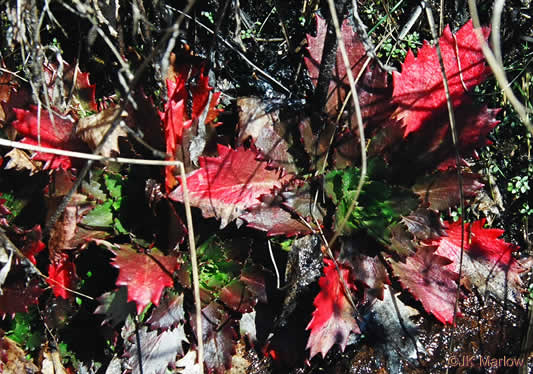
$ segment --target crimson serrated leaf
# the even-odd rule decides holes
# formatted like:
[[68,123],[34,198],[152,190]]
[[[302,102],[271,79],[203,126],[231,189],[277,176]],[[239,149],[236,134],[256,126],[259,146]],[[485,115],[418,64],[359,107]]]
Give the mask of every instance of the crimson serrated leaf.
[[[443,79],[437,54],[436,48],[425,41],[416,58],[410,49],[402,66],[402,73],[393,72],[393,100],[399,107],[395,114],[396,118],[401,119],[405,129],[404,137],[421,129],[434,114],[435,110],[442,110],[446,105],[446,97],[443,86]],[[469,90],[484,81],[489,71],[484,61],[483,54],[472,25],[472,21],[468,21],[454,36],[447,26],[439,40],[441,52],[445,67],[451,99],[454,106],[459,106],[468,98],[463,85]],[[491,31],[487,28],[482,28],[485,40]]]
[[67,255],[63,254],[61,255],[57,255],[55,259],[53,259],[48,269],[48,277],[47,281],[50,285],[55,296],[67,299],[69,292],[66,288],[72,288],[73,285],[76,278],[76,273],[75,266],[72,260],[69,259]]
[[158,329],[167,330],[168,328],[175,327],[180,322],[184,321],[185,317],[185,314],[183,306],[184,295],[171,292],[165,297],[159,306],[153,311],[151,316],[147,323],[150,324],[151,329]]
[[[498,238],[505,232],[500,229],[488,229],[482,228],[487,220],[483,219],[472,223],[465,223],[463,263],[462,275],[468,279],[470,283],[478,288],[481,294],[489,293],[503,301],[507,298],[522,305],[522,281],[519,274],[526,270],[511,254],[517,247]],[[452,271],[459,272],[459,258],[461,250],[461,222],[452,223],[448,222],[446,228],[446,236],[427,242],[427,244],[438,246],[436,253],[453,261],[448,267]]]
[[[336,58],[336,66],[333,79],[329,87],[326,108],[327,113],[332,116],[336,116],[343,103],[349,90],[348,80],[345,66],[339,49]],[[316,85],[318,78],[327,29],[326,21],[317,15],[316,19],[317,25],[316,37],[307,34],[308,49],[310,57],[305,57],[305,62],[313,83]],[[366,56],[366,50],[363,44],[355,33],[347,18],[343,23],[341,29],[353,76],[357,77],[364,64]]]
[[98,297],[97,299],[100,304],[94,311],[95,314],[102,314],[106,316],[102,323],[109,322],[113,328],[114,327],[125,321],[128,315],[135,313],[135,302],[127,302],[127,287],[123,286],[112,292],[107,292]]
[[[360,330],[354,317],[354,311],[347,297],[344,292],[344,288],[336,267],[332,260],[324,259],[326,265],[324,269],[324,276],[320,278],[319,283],[321,290],[314,300],[315,311],[313,313],[313,317],[306,329],[311,331],[306,348],[310,348],[310,359],[320,352],[324,358],[334,344],[339,344],[343,352],[348,342],[348,337],[351,332],[359,334]],[[354,289],[356,287],[349,281],[349,270],[339,264],[342,276],[346,284]]]
[[[36,145],[64,150],[75,151],[87,151],[88,149],[80,140],[74,137],[73,129],[74,121],[69,117],[63,117],[43,109],[40,113],[40,125],[38,118],[38,108],[32,105],[29,110],[15,108],[16,120],[12,124],[19,134],[24,136],[22,142],[27,144]],[[33,159],[45,162],[43,169],[67,169],[72,167],[72,158],[65,156],[61,156],[40,152],[36,152]],[[50,115],[53,119],[53,123],[50,117]]]
[[239,217],[246,222],[248,227],[267,232],[268,236],[284,235],[288,237],[300,234],[307,234],[312,232],[312,226],[308,227],[281,206],[283,200],[279,197],[267,195],[260,198],[261,204],[251,208],[244,214]]
[[[128,363],[131,367],[133,373],[155,374],[163,374],[167,372],[167,366],[175,362],[177,354],[181,356],[184,354],[182,346],[183,342],[188,342],[183,325],[179,325],[178,327],[161,333],[157,331],[148,331],[147,327],[142,327],[138,332],[138,341],[140,341],[140,346],[137,345],[135,335],[130,338],[134,343],[127,344],[127,353],[129,357]],[[139,361],[139,351],[141,359]]]
[[[420,182],[413,186],[412,190],[422,198],[425,203],[428,203],[430,208],[435,210],[442,211],[455,206],[459,204],[461,195],[457,173],[454,171],[450,171],[441,173],[423,178]],[[475,197],[477,193],[484,185],[479,182],[480,176],[472,173],[462,173],[463,193],[463,197],[468,198]]]
[[[187,176],[190,204],[201,209],[204,218],[216,217],[221,220],[221,228],[225,227],[231,221],[243,214],[246,209],[259,204],[259,197],[266,194],[270,194],[274,188],[281,188],[282,184],[290,179],[289,175],[281,177],[278,171],[266,169],[267,163],[256,160],[257,153],[251,150],[247,150],[241,147],[235,150],[222,145],[218,145],[219,157],[199,157],[200,168]],[[168,196],[173,200],[183,202],[183,189],[180,185]]]
[[242,281],[234,279],[220,291],[220,301],[233,310],[242,313],[247,313],[252,311],[257,301],[250,291]]
[[353,280],[360,283],[364,286],[364,290],[367,300],[369,296],[383,300],[385,284],[391,284],[385,267],[381,261],[377,256],[372,257],[362,254],[356,254],[358,255],[349,256],[349,261],[353,270]]
[[[234,339],[236,335],[233,326],[233,322],[221,306],[215,302],[212,302],[202,309],[202,326],[204,349],[204,362],[209,374],[213,372],[220,374],[225,373],[226,370],[231,368],[231,357],[235,350],[235,343]],[[191,324],[196,335],[196,323],[192,322]],[[196,321],[196,319],[191,320]]]
[[139,315],[150,302],[157,306],[164,288],[173,286],[173,281],[172,274],[180,267],[176,257],[153,254],[149,255],[147,254],[139,253],[127,246],[123,245],[120,250],[115,250],[111,251],[117,256],[112,260],[112,265],[119,269],[119,275],[116,282],[116,286],[127,286],[128,290],[128,297],[127,301],[134,301],[137,305],[137,312]]
[[[209,80],[208,76],[204,74],[203,69],[195,66],[182,65],[170,74],[171,78],[166,80],[167,86],[168,101],[165,105],[165,111],[159,113],[164,129],[166,144],[166,151],[172,160],[176,160],[180,159],[177,153],[178,148],[182,148],[184,131],[191,128],[192,123],[198,126],[197,123],[204,111],[208,111],[202,121],[202,126],[212,123],[221,111],[215,108],[219,99],[220,93],[213,93],[210,100],[210,92],[214,89],[209,84]],[[174,167],[166,167],[166,185],[167,191],[171,190],[178,184],[173,172]],[[181,156],[183,162],[191,157],[190,153],[192,149],[181,149],[182,153],[187,154]],[[192,98],[192,105],[189,112],[186,108],[189,98]],[[190,77],[194,78],[195,84],[187,84]],[[202,153],[203,149],[192,159],[196,160],[198,156]],[[171,56],[171,62],[175,60],[175,56]]]
[[11,285],[4,285],[2,288],[3,293],[0,297],[0,316],[4,317],[7,316],[13,317],[17,313],[25,313],[32,304],[38,304],[38,299],[44,290],[38,286],[39,282],[38,280],[32,280],[27,285],[22,282],[18,282]]
[[395,275],[398,277],[402,286],[409,290],[414,297],[421,302],[425,309],[443,323],[453,323],[455,301],[457,294],[457,284],[458,274],[446,267],[451,263],[450,259],[434,254],[436,247],[424,246],[418,249],[415,255],[408,257],[404,263],[391,261],[391,266]]
[[[164,130],[166,143],[166,151],[173,159],[176,152],[176,147],[182,142],[183,130],[191,125],[191,120],[185,120],[185,101],[181,99],[177,99],[175,93],[181,89],[185,90],[185,82],[181,80],[177,82],[167,81],[167,87],[169,100],[165,105],[165,110],[160,115]],[[166,182],[167,190],[173,189],[177,182],[172,171],[174,167],[166,166]]]

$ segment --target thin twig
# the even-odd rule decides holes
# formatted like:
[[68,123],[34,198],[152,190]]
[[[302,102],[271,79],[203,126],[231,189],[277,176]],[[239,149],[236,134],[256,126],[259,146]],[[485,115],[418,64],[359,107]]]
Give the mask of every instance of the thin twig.
[[474,27],[474,31],[482,48],[483,53],[489,65],[492,70],[497,81],[522,121],[529,131],[533,134],[533,126],[529,120],[527,108],[518,100],[510,86],[503,68],[498,62],[485,40],[482,32],[479,17],[475,0],[468,0],[471,15]]
[[[269,74],[251,61],[240,51],[230,43],[223,38],[219,33],[217,36],[225,45],[231,49],[236,53],[248,64],[272,83],[276,85],[291,96],[292,92],[280,82],[274,78]],[[209,28],[199,21],[198,20],[194,20],[197,24],[211,34],[214,34],[214,31]],[[181,14],[185,17],[192,20],[194,18],[181,11],[171,7],[168,7],[174,10]]]
[[503,60],[502,56],[500,35],[501,31],[501,19],[505,2],[505,0],[495,0],[493,7],[493,14],[491,24],[491,37],[493,45],[494,50],[494,54],[498,63],[503,67]]
[[276,286],[279,291],[280,287],[280,276],[276,262],[274,256],[270,240],[267,240],[268,248],[269,248],[269,252],[271,259],[276,275]]

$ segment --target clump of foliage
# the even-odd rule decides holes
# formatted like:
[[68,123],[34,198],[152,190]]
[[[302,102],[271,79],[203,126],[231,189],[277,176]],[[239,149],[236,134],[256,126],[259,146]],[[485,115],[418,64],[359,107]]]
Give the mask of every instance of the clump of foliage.
[[[99,95],[98,83],[77,65],[65,63],[56,45],[54,58],[32,55],[33,74],[42,76],[31,85],[8,69],[1,76],[3,138],[38,147],[29,153],[15,146],[4,155],[2,176],[14,179],[13,186],[5,182],[0,208],[0,314],[11,320],[7,336],[29,351],[70,370],[155,373],[208,371],[222,374],[236,363],[243,345],[284,370],[367,341],[379,329],[397,353],[386,353],[388,371],[397,373],[404,364],[419,366],[420,330],[412,318],[420,315],[436,324],[452,325],[463,315],[458,300],[471,293],[524,307],[523,280],[529,258],[517,258],[518,247],[501,238],[505,231],[487,226],[487,215],[470,220],[453,219],[452,211],[472,205],[485,191],[486,178],[469,163],[488,142],[489,133],[500,126],[499,109],[475,102],[471,94],[491,75],[470,21],[453,33],[447,26],[438,40],[450,93],[446,95],[436,46],[411,33],[404,44],[384,48],[386,55],[404,62],[392,75],[368,53],[364,39],[346,19],[340,28],[348,50],[349,67],[345,65],[338,49],[328,50],[328,22],[317,14],[315,28],[306,35],[307,51],[303,61],[309,83],[319,89],[324,83],[324,59],[332,52],[333,69],[325,83],[327,93],[321,109],[306,105],[268,89],[264,97],[240,95],[233,104],[237,115],[225,118],[230,109],[211,59],[188,54],[189,44],[165,55],[148,78],[135,71],[154,58],[152,40],[136,50],[135,38],[150,40],[152,31],[160,34],[164,42],[176,37],[144,23],[132,25],[136,32],[126,53],[112,10],[66,9],[71,12],[85,14],[95,29],[117,38],[123,53],[116,66],[121,95]],[[81,357],[69,330],[76,319],[101,321],[105,349],[92,357]],[[200,300],[193,298],[194,273],[188,246],[185,203],[191,205],[198,249]],[[175,166],[117,165],[118,156],[142,160],[158,156],[184,164],[185,180]],[[509,180],[509,192],[525,206],[530,168]],[[52,154],[47,149],[100,154],[107,158],[87,169],[73,153]],[[242,46],[258,39],[257,23],[235,33]],[[24,56],[32,42],[25,31],[12,41]],[[452,102],[458,141],[452,141],[446,101]],[[275,259],[287,256],[283,290]],[[131,13],[148,15],[161,11],[156,4],[145,10],[132,5]],[[182,18],[175,8],[164,8],[176,21]],[[356,89],[360,109],[353,106],[349,98]],[[355,87],[350,87],[347,69],[358,79]],[[203,362],[197,363],[200,340],[203,344]],[[293,339],[304,354],[286,346]],[[367,143],[360,150],[361,124]],[[5,360],[0,367],[13,368],[14,361]],[[32,365],[18,356],[16,365]],[[198,336],[197,319],[202,321],[202,336]],[[481,32],[486,40],[491,31],[484,27]],[[198,317],[194,304],[199,302],[202,313]],[[284,86],[269,75],[272,85]],[[25,184],[24,190],[16,190],[15,183]]]

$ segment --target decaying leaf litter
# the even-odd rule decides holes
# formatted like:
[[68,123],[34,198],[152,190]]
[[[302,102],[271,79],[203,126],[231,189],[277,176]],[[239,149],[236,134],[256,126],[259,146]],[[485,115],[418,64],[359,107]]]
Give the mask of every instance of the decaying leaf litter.
[[[530,266],[524,251],[500,238],[504,230],[484,227],[485,219],[453,222],[449,213],[461,203],[469,204],[484,187],[485,179],[475,169],[476,149],[489,143],[488,134],[499,122],[499,109],[477,104],[468,93],[490,75],[470,21],[454,32],[445,27],[439,42],[450,91],[445,95],[436,46],[426,43],[416,52],[409,51],[398,72],[391,74],[369,54],[366,37],[346,19],[339,30],[349,48],[347,58],[357,85],[350,84],[342,54],[326,31],[332,21],[324,4],[317,16],[305,8],[302,24],[290,21],[298,13],[284,6],[270,9],[259,30],[249,23],[250,5],[204,4],[185,12],[162,4],[145,6],[119,4],[115,16],[139,15],[154,16],[154,22],[119,26],[110,5],[103,11],[63,6],[52,10],[86,16],[99,36],[83,42],[93,49],[102,42],[103,61],[119,58],[108,70],[86,72],[95,66],[78,51],[78,63],[40,54],[54,62],[32,63],[42,75],[42,86],[25,84],[8,64],[1,78],[9,85],[2,98],[5,139],[75,152],[99,151],[104,155],[148,159],[161,154],[184,165],[189,193],[175,167],[122,167],[106,161],[81,177],[83,163],[67,154],[52,155],[37,147],[35,154],[9,152],[3,172],[2,226],[23,257],[47,273],[49,287],[9,250],[3,255],[1,313],[12,318],[3,341],[26,344],[21,328],[41,331],[41,346],[32,349],[50,358],[50,342],[64,344],[63,362],[53,359],[56,369],[146,372],[199,372],[195,357],[204,356],[205,371],[221,373],[248,361],[249,372],[313,372],[322,367],[353,372],[383,368],[389,372],[446,369],[448,347],[461,354],[523,357],[517,338],[514,344],[487,336],[518,336],[525,321],[524,274]],[[195,312],[190,265],[183,203],[187,198],[195,208],[194,224],[197,229],[201,315]],[[101,352],[94,358],[72,340],[72,332],[82,318],[101,323]],[[28,52],[29,31],[38,25],[30,24],[7,45],[22,56]],[[286,46],[264,47],[260,32],[273,34],[280,23]],[[176,44],[172,54],[155,55],[154,33]],[[182,23],[183,36],[162,27],[170,22],[154,15],[163,10]],[[451,102],[456,115],[457,140],[451,142],[446,104]],[[92,80],[101,74],[117,74],[118,86]],[[204,24],[211,20],[215,35],[235,35],[232,39],[209,37]],[[23,325],[16,317],[33,313],[35,326]],[[2,363],[7,371],[24,364],[15,358]],[[97,146],[105,132],[113,134],[104,150]],[[358,146],[363,129],[369,142],[362,153]],[[202,321],[202,347],[198,347],[196,321]],[[495,326],[495,320],[503,325],[471,335],[480,326]],[[356,92],[361,115],[349,100]],[[461,167],[462,183],[456,183],[456,168]],[[64,213],[49,223],[60,205]],[[298,36],[308,41],[305,49],[298,44]],[[26,185],[20,192],[9,183]],[[16,53],[3,64],[16,62]]]

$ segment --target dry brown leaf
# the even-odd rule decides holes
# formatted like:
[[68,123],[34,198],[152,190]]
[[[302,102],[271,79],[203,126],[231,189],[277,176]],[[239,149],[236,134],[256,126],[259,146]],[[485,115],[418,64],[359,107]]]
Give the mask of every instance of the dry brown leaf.
[[41,367],[41,374],[67,374],[66,371],[61,362],[61,358],[58,351],[47,351],[49,350],[43,352],[43,359]]
[[4,336],[0,336],[0,373],[7,374],[16,374],[25,373],[30,374],[39,372],[38,367],[26,359],[26,354],[14,341]]
[[4,157],[9,157],[10,159],[5,166],[5,169],[14,169],[18,171],[29,170],[31,175],[41,170],[41,163],[33,161],[30,157],[25,151],[18,149],[14,148],[14,149],[7,153]]
[[237,106],[239,114],[239,120],[238,127],[239,131],[238,140],[239,145],[243,144],[248,138],[252,139],[255,146],[267,160],[271,161],[277,166],[283,167],[288,172],[296,172],[293,158],[288,151],[290,147],[288,140],[286,128],[287,124],[280,121],[279,116],[279,110],[267,112],[267,103],[256,97],[242,97],[237,100]]
[[[112,107],[87,117],[81,118],[78,123],[76,131],[76,135],[82,139],[93,150],[95,149],[111,126],[114,118],[120,109],[119,107]],[[118,137],[127,137],[127,133],[119,126],[117,126],[103,147],[100,153],[102,155],[108,157],[112,156],[111,152],[119,153]],[[124,111],[121,115],[123,118],[127,116],[127,112]]]

